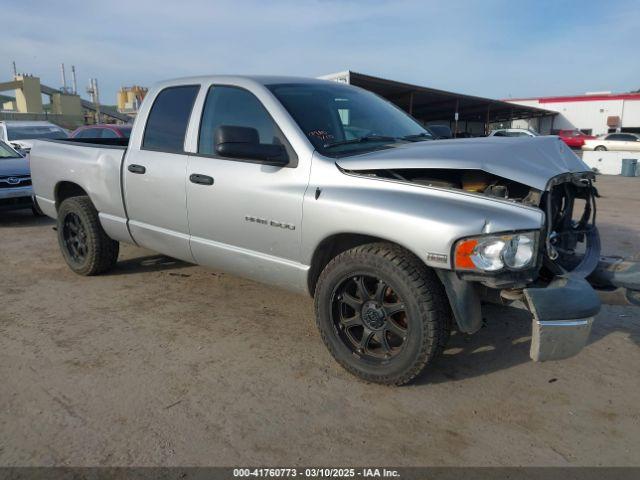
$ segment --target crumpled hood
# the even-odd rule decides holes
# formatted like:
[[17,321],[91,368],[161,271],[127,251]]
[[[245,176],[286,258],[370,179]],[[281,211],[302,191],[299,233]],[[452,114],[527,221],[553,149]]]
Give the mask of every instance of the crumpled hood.
[[539,137],[497,137],[428,141],[400,145],[395,147],[350,157],[337,159],[336,163],[340,168],[352,171],[394,169],[471,169],[480,170],[533,187],[543,191],[550,179],[564,173],[574,173],[590,171],[589,167],[578,157],[556,136],[541,136]]
[[29,159],[20,157],[22,158],[0,158],[0,176],[25,175],[29,174]]

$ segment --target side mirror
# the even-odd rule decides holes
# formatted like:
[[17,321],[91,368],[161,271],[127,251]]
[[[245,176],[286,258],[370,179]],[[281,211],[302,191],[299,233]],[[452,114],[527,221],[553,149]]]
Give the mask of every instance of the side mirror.
[[259,143],[259,135],[257,130],[253,128],[223,125],[217,128],[214,134],[215,151],[219,156],[234,158],[260,160],[267,164],[281,166],[287,165],[289,161],[286,150],[283,145],[265,144]]

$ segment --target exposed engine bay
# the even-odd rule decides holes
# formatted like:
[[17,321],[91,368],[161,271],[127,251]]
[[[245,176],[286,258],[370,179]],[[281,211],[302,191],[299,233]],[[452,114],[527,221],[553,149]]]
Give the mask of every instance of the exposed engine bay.
[[534,206],[539,205],[541,198],[541,192],[526,185],[479,170],[424,169],[395,169],[391,170],[377,170],[352,172],[359,175],[399,181],[431,187],[460,190],[471,193],[484,195]]
[[599,238],[595,224],[597,191],[593,185],[594,176],[591,172],[561,175],[550,180],[547,191],[543,192],[527,185],[480,170],[440,169],[393,169],[352,171],[351,173],[363,176],[404,182],[429,187],[462,191],[541,208],[545,212],[546,226],[541,242],[541,250],[545,255],[545,268],[553,276],[569,271],[574,271],[583,277],[588,276],[597,266],[600,250]]

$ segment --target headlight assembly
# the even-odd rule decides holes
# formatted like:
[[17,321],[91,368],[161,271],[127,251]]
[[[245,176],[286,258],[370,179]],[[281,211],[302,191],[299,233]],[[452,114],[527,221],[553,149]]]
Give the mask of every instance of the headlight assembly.
[[466,270],[486,272],[496,272],[504,269],[515,270],[521,270],[532,266],[536,258],[538,231],[518,233],[486,235],[462,239],[456,243],[454,251],[455,266],[456,270]]

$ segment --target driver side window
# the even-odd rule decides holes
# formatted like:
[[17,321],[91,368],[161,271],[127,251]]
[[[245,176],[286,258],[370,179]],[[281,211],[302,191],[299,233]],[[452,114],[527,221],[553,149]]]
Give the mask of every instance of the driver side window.
[[198,152],[204,154],[215,155],[215,132],[219,126],[232,126],[256,129],[261,144],[283,145],[283,137],[278,128],[260,101],[249,91],[237,87],[227,86],[213,86],[208,92],[202,116],[199,135]]

